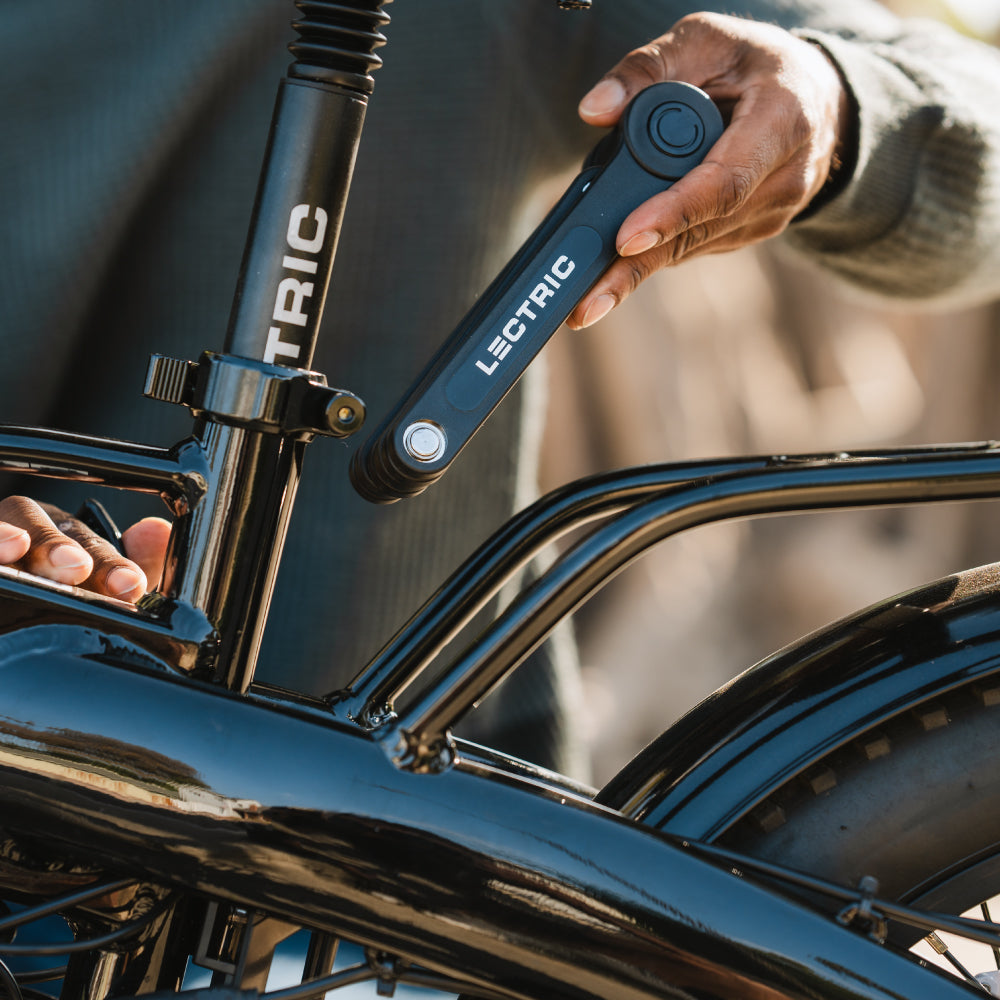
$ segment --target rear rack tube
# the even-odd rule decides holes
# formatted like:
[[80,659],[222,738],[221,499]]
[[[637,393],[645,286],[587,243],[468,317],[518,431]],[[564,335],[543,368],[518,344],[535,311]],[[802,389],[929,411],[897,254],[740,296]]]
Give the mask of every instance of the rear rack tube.
[[730,474],[671,488],[594,529],[512,602],[509,608],[429,686],[375,732],[400,766],[435,770],[449,762],[448,731],[545,639],[554,626],[652,545],[686,528],[731,518],[841,508],[995,498],[1000,494],[1000,449],[992,443],[944,449],[898,452],[885,457],[843,456],[822,460],[807,457],[778,459],[768,468]]

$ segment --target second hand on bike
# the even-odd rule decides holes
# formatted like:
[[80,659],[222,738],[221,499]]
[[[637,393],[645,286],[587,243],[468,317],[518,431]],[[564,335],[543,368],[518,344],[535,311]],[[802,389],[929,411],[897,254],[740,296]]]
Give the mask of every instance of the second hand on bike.
[[442,475],[561,324],[617,256],[615,238],[622,222],[641,203],[666,189],[699,164],[723,131],[721,116],[710,98],[698,88],[679,82],[664,82],[645,89],[633,100],[618,127],[600,142],[565,194],[461,322],[405,396],[351,461],[351,478],[357,492],[372,502],[387,503],[419,494]]

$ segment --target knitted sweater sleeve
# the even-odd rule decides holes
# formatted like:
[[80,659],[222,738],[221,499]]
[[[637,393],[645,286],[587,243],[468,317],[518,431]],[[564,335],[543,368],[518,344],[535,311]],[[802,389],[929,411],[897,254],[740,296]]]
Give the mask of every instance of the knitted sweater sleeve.
[[791,226],[785,238],[792,247],[856,286],[885,296],[951,305],[970,304],[1000,295],[1000,50],[954,34],[939,23],[906,20],[892,37],[869,39],[806,30],[798,33],[824,47],[840,68],[858,107],[857,160],[849,181],[829,203]]

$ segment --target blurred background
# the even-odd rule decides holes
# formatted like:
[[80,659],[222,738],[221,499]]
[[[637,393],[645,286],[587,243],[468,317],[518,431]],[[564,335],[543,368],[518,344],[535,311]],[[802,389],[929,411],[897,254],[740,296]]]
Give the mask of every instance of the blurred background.
[[[806,452],[1000,438],[1000,413],[995,386],[1000,383],[1000,306],[927,313],[865,299],[767,245],[732,254],[698,259],[648,282],[603,322],[583,333],[564,332],[546,348],[551,385],[541,487],[546,490],[582,475],[624,465],[740,454]],[[633,754],[701,698],[770,651],[876,600],[964,568],[1000,559],[1000,508],[995,502],[773,518],[701,527],[663,543],[609,585],[575,617],[585,677],[581,718],[593,754],[594,782],[602,784]],[[1000,0],[893,0],[886,5],[902,15],[932,16],[990,42],[1000,41]]]

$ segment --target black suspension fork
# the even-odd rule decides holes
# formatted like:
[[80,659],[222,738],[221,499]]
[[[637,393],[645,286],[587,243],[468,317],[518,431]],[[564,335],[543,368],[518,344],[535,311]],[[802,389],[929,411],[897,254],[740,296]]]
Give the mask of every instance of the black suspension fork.
[[349,393],[327,387],[324,377],[310,370],[368,100],[373,88],[372,72],[381,62],[375,50],[386,41],[380,29],[390,20],[381,8],[392,0],[298,0],[299,17],[292,23],[299,36],[289,47],[295,59],[280,85],[223,354],[204,354],[198,363],[154,357],[145,388],[148,396],[188,405],[198,418],[194,435],[206,454],[208,469],[205,494],[198,503],[177,513],[160,588],[165,597],[201,608],[216,628],[219,645],[205,675],[235,690],[245,691],[252,679],[306,445],[317,433],[344,437],[362,426],[364,405]]

